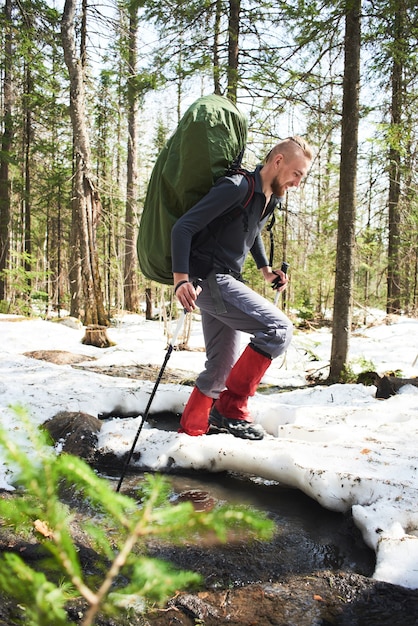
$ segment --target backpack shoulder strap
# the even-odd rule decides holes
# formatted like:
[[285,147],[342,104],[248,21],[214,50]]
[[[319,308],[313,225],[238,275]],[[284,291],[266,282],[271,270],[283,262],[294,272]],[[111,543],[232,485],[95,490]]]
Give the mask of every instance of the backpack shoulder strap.
[[206,240],[208,236],[217,237],[220,228],[229,224],[242,215],[244,216],[244,230],[248,230],[248,219],[246,215],[246,209],[251,201],[255,191],[255,179],[251,172],[241,168],[231,167],[225,175],[226,176],[231,176],[236,174],[240,174],[244,176],[248,183],[248,189],[245,197],[242,203],[229,210],[226,214],[219,216],[207,225],[207,237],[201,238],[199,240],[199,244]]
[[248,183],[248,190],[247,195],[242,205],[243,208],[246,208],[252,199],[254,195],[255,189],[255,179],[254,175],[246,170],[242,169],[240,169],[237,173],[243,174],[243,175],[246,179]]
[[242,203],[233,208],[225,215],[220,219],[222,224],[229,223],[243,213],[244,209],[246,209],[251,201],[254,195],[255,191],[255,178],[253,174],[247,170],[240,168],[236,168],[232,167],[227,173],[226,176],[231,176],[237,174],[239,174],[246,178],[248,184],[248,188],[247,193]]

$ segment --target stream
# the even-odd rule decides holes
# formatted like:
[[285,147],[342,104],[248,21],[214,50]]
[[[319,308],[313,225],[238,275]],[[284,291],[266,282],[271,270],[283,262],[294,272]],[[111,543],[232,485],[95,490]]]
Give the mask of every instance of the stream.
[[[245,504],[265,512],[276,522],[277,531],[272,541],[204,546],[190,545],[179,547],[153,543],[149,548],[149,555],[169,561],[179,568],[199,572],[203,578],[203,587],[199,592],[183,593],[170,600],[164,610],[151,611],[141,623],[145,626],[216,624],[299,626],[416,626],[418,622],[418,592],[371,579],[375,566],[375,553],[365,545],[350,515],[328,511],[299,491],[283,487],[275,482],[224,473],[194,473],[168,476],[172,489],[170,501],[190,499],[197,508],[203,509],[215,503]],[[123,491],[133,497],[142,479],[141,475],[126,475]]]

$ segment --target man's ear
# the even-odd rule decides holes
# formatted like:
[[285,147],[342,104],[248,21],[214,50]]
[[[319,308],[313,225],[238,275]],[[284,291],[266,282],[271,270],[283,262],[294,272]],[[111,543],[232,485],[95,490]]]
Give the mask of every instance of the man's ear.
[[280,153],[278,154],[277,154],[274,160],[275,167],[277,168],[279,164],[283,159],[283,155]]

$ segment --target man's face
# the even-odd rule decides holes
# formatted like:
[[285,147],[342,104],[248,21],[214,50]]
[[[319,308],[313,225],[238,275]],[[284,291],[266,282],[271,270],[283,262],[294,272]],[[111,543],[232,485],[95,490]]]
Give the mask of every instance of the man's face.
[[285,156],[280,154],[275,158],[277,159],[276,166],[277,173],[272,182],[271,188],[274,195],[278,197],[283,197],[287,189],[294,187],[298,187],[303,178],[307,175],[311,162],[309,159],[302,154],[294,156]]

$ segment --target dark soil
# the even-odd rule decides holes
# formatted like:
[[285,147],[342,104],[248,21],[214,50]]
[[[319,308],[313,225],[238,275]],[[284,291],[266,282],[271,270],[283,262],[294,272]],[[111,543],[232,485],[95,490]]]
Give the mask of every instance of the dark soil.
[[148,624],[160,625],[179,624],[188,625],[203,623],[209,626],[219,624],[240,625],[315,626],[337,625],[342,626],[399,626],[403,625],[416,626],[417,622],[418,600],[416,596],[411,599],[411,592],[398,588],[391,589],[388,585],[373,582],[358,575],[326,571],[303,576],[291,576],[275,582],[214,591],[205,591],[198,594],[183,594],[171,601],[165,611],[148,616]]

